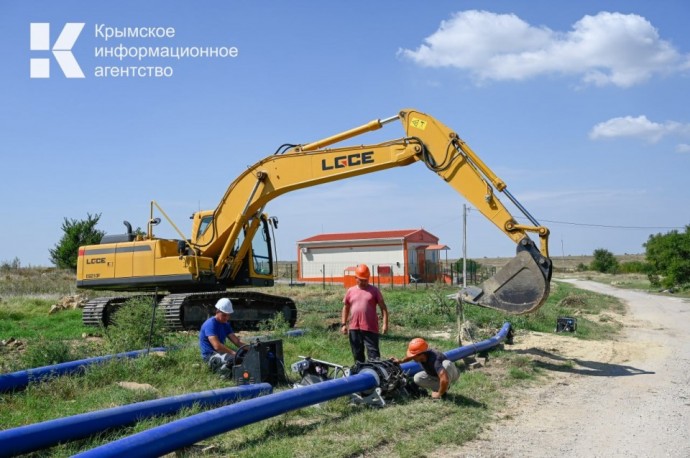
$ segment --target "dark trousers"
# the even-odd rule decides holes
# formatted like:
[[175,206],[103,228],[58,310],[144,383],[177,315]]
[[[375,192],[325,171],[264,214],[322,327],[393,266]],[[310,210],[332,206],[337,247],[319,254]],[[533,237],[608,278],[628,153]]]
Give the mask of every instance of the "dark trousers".
[[352,352],[355,362],[365,362],[365,355],[364,350],[366,346],[366,353],[367,351],[368,360],[380,359],[379,342],[379,334],[374,332],[358,330],[349,330],[349,339]]

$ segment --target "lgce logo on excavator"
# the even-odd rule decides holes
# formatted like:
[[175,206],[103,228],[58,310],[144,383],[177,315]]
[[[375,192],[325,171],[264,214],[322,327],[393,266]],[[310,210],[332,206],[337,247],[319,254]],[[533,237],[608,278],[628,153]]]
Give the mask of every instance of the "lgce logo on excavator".
[[367,152],[350,154],[346,156],[338,156],[334,158],[330,164],[328,164],[326,159],[322,159],[322,170],[329,170],[374,163],[374,159],[373,157],[374,151],[369,151]]

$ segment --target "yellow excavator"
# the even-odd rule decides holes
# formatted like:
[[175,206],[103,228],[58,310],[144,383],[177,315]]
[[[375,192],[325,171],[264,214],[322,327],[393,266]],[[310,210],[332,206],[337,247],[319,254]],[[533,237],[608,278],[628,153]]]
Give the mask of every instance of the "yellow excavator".
[[[100,244],[79,247],[77,273],[77,288],[112,291],[153,291],[171,329],[198,329],[205,319],[212,314],[215,303],[220,297],[229,297],[234,304],[233,325],[238,329],[250,327],[280,312],[293,327],[297,318],[297,308],[290,298],[261,293],[253,289],[240,291],[231,288],[273,286],[276,268],[272,235],[278,220],[263,213],[268,202],[284,193],[324,183],[420,162],[452,187],[517,244],[517,255],[492,277],[479,286],[465,288],[457,294],[462,301],[515,314],[529,313],[540,307],[548,297],[552,267],[548,251],[549,229],[540,225],[508,191],[506,186],[458,135],[430,115],[407,108],[393,117],[375,120],[363,125],[308,144],[284,144],[273,154],[251,166],[232,182],[215,210],[194,212],[190,239],[184,236],[156,202],[152,202],[146,235],[134,233],[128,222],[126,234],[104,236]],[[401,122],[405,131],[405,137],[370,145],[330,147],[337,143],[380,128],[397,120]],[[96,298],[85,305],[82,322],[88,325],[107,325],[111,314],[127,296]],[[160,222],[157,209],[180,235],[179,240],[154,237],[153,227]],[[523,214],[531,224],[519,224],[497,197],[502,192]],[[529,236],[529,232],[537,234],[540,242],[538,247]]]

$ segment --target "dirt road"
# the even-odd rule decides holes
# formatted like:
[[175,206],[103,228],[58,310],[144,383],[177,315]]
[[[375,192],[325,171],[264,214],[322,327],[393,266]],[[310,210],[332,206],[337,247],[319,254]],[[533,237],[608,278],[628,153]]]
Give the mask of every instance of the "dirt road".
[[[624,324],[625,330],[621,339],[605,342],[589,342],[554,334],[538,334],[526,336],[507,350],[538,356],[541,364],[550,375],[547,383],[518,394],[510,401],[510,405],[479,439],[453,450],[445,450],[438,456],[479,457],[690,457],[690,302],[671,297],[663,297],[582,280],[565,280],[581,288],[618,297],[627,303],[629,312],[625,315],[612,317]],[[562,366],[565,360],[571,361],[571,366]]]

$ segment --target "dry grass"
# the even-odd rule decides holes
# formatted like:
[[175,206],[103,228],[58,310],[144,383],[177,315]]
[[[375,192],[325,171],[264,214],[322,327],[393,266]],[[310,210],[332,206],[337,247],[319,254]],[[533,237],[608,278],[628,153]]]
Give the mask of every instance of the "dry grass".
[[[594,257],[590,255],[564,256],[557,256],[551,253],[551,258],[555,273],[577,272],[579,265],[589,265],[593,261]],[[506,257],[504,258],[479,258],[474,260],[484,266],[501,267],[507,263],[511,258]],[[635,261],[643,262],[646,258],[644,254],[626,254],[622,255],[614,255],[620,264]]]
[[75,274],[71,271],[54,268],[38,267],[16,268],[11,268],[4,266],[0,271],[0,295],[5,297],[27,295],[36,296],[43,295],[51,297],[70,294],[74,294],[76,290],[76,281]]

